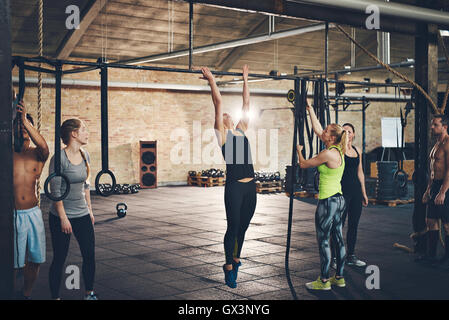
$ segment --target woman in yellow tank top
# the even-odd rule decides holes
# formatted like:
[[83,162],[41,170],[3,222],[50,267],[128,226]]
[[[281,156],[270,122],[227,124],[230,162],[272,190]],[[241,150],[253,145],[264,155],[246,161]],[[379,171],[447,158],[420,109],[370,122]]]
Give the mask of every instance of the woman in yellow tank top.
[[[317,280],[306,284],[306,287],[311,290],[330,290],[332,285],[343,287],[345,286],[345,281],[343,276],[346,252],[345,250],[342,232],[342,222],[341,218],[345,208],[345,203],[341,189],[341,180],[345,166],[344,157],[347,140],[347,133],[339,124],[330,124],[323,130],[317,133],[320,139],[325,142],[327,148],[311,159],[305,160],[302,154],[303,146],[298,145],[297,150],[300,168],[318,167],[320,173],[319,194],[319,199],[315,215],[315,223],[320,256],[321,272]],[[337,247],[337,268],[336,273],[331,279],[329,273],[331,262],[331,253],[329,243],[330,236]],[[306,106],[311,115],[310,107]]]

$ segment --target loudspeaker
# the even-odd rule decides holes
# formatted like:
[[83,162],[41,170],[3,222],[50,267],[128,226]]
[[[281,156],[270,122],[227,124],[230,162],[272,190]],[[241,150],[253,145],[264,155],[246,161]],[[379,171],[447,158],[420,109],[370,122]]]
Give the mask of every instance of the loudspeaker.
[[140,182],[141,188],[157,188],[157,141],[140,141]]

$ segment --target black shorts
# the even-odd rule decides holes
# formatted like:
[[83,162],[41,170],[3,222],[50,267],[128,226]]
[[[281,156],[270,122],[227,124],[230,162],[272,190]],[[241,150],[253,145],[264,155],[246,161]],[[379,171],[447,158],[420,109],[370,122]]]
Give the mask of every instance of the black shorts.
[[427,205],[427,219],[441,219],[443,223],[449,223],[449,190],[446,194],[445,200],[443,205],[435,205],[435,199],[440,190],[444,180],[434,180],[431,186],[430,195],[430,199]]

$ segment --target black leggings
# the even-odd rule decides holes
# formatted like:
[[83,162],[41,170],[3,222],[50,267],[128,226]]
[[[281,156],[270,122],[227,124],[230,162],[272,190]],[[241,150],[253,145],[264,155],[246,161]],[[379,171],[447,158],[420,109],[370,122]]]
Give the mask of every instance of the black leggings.
[[[86,291],[93,291],[93,287],[95,275],[95,241],[94,230],[90,216],[91,215],[88,215],[78,218],[69,219],[71,224],[73,233],[78,241],[83,260],[82,271]],[[49,222],[53,252],[53,260],[49,270],[49,282],[52,299],[59,298],[59,294],[63,268],[66,258],[68,253],[71,235],[63,233],[61,229],[61,223],[60,218],[50,213]]]
[[246,183],[237,181],[235,182],[227,183],[225,187],[225,203],[227,222],[227,230],[224,239],[224,247],[226,259],[226,264],[231,264],[233,261],[233,257],[240,258],[240,256],[244,240],[246,231],[254,214],[257,201],[256,188],[254,180]]
[[331,252],[329,244],[329,238],[331,238],[336,250],[337,265],[336,276],[343,276],[344,267],[346,255],[342,232],[342,215],[345,209],[345,201],[342,195],[338,194],[325,199],[319,200],[318,203],[315,215],[315,222],[318,246],[319,247],[321,270],[321,279],[329,279],[329,271],[331,260]]
[[361,191],[354,192],[348,192],[344,193],[344,196],[346,204],[346,209],[344,212],[342,219],[342,225],[344,226],[346,218],[348,216],[348,222],[347,235],[346,239],[348,251],[348,255],[353,255],[355,251],[356,242],[357,238],[357,231],[362,211],[362,203],[363,197]]

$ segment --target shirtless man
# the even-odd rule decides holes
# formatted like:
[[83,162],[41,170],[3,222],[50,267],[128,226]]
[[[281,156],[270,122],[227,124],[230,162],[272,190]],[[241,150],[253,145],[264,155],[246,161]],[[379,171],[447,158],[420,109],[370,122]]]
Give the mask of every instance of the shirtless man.
[[[32,117],[26,113],[26,108],[21,101],[17,108],[17,117],[21,117],[22,121],[22,131],[24,139],[23,147],[20,152],[14,152],[13,159],[13,174],[15,206],[16,210],[14,220],[14,270],[14,283],[16,276],[17,270],[24,267],[24,285],[23,290],[17,298],[30,299],[32,288],[37,277],[40,265],[45,261],[46,246],[45,245],[45,230],[41,212],[38,206],[38,201],[36,191],[36,184],[39,179],[45,163],[49,155],[49,150],[46,142],[33,125]],[[28,260],[25,265],[25,260],[26,250],[28,250]],[[34,143],[36,147],[31,147],[30,140]]]
[[427,204],[427,215],[426,219],[428,239],[428,246],[427,255],[431,263],[436,261],[436,253],[439,234],[439,229],[438,220],[441,219],[446,234],[445,239],[446,246],[445,250],[445,254],[441,262],[448,261],[449,257],[449,193],[447,192],[449,188],[449,137],[448,133],[449,117],[438,115],[432,119],[431,128],[433,134],[437,140],[430,153],[430,177],[427,189],[423,196],[422,202]]

